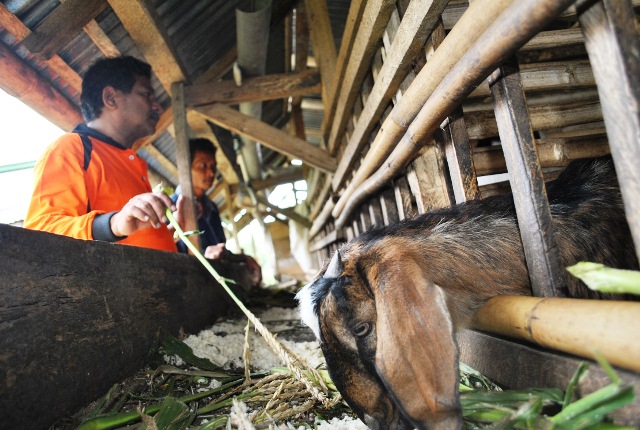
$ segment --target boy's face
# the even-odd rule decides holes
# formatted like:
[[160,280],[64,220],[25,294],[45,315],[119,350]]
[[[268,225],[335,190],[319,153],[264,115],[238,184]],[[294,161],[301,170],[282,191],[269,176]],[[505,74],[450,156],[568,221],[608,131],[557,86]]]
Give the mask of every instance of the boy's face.
[[191,171],[194,194],[198,197],[202,196],[208,189],[212,187],[215,180],[216,169],[217,167],[214,155],[207,152],[199,151],[195,151],[191,166]]

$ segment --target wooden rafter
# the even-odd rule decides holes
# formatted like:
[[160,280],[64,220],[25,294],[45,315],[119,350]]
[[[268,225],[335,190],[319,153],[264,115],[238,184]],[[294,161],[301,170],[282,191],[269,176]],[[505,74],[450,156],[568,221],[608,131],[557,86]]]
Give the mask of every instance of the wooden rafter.
[[152,67],[155,74],[167,93],[171,95],[171,85],[175,82],[180,82],[188,80],[172,49],[165,39],[164,33],[150,10],[142,2],[126,0],[108,0],[110,5],[122,24],[134,41],[146,60]]
[[307,164],[327,172],[334,172],[336,165],[336,160],[319,148],[288,134],[281,130],[254,118],[243,114],[222,104],[213,104],[196,108],[200,112],[218,125],[229,130],[257,141],[266,146],[276,151],[301,160]]
[[326,0],[305,0],[305,4],[307,15],[307,20],[309,27],[314,53],[321,73],[323,86],[322,99],[326,101],[331,90],[333,75],[336,65],[336,49],[327,7]]
[[106,8],[106,0],[66,0],[51,13],[38,26],[23,42],[24,46],[33,53],[38,55],[45,59],[49,59],[67,45],[83,28]]
[[185,101],[189,107],[213,103],[224,103],[231,104],[243,102],[282,99],[291,96],[299,96],[319,93],[321,89],[320,76],[316,70],[309,70],[301,73],[275,74],[243,79],[241,86],[237,86],[234,81],[228,80],[191,85],[185,88]]
[[7,47],[4,43],[0,42],[0,79],[0,87],[8,93],[19,99],[24,103],[47,118],[59,127],[65,130],[72,130],[82,119],[79,109],[54,87]]

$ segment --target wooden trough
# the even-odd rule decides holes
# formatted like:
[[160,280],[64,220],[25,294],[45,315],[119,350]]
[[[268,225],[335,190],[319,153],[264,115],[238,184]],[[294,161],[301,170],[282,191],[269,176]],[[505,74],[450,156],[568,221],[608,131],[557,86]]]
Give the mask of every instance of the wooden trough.
[[[184,255],[99,242],[84,241],[0,224],[0,275],[2,282],[0,297],[0,411],[0,427],[15,429],[47,429],[57,420],[75,412],[101,396],[114,384],[142,369],[156,337],[166,334],[195,333],[208,326],[234,306],[227,294],[195,258]],[[214,267],[225,277],[234,279],[241,285],[250,285],[244,266],[214,262]]]

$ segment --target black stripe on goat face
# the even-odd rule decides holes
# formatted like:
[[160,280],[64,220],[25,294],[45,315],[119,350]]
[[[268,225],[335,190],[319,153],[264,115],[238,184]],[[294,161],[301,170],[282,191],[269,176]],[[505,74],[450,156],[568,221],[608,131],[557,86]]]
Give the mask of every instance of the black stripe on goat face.
[[376,317],[375,301],[362,262],[351,263],[348,259],[342,275],[336,279],[325,279],[318,281],[317,289],[326,289],[326,295],[318,296],[317,309],[319,318],[322,348],[332,380],[349,405],[370,428],[383,428],[406,429],[413,428],[404,419],[379,378],[375,369],[376,335],[375,321]]

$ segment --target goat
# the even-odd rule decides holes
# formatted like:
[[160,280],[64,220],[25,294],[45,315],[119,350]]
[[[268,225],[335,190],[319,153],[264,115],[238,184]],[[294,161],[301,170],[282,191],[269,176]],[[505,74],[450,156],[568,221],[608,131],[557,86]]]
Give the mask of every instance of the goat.
[[[468,326],[476,310],[491,297],[502,294],[531,295],[531,287],[511,195],[491,197],[424,214],[412,219],[366,232],[340,248],[314,279],[297,294],[302,319],[314,332],[319,341],[332,379],[351,408],[370,428],[455,428],[461,425],[461,413],[456,384],[458,356],[453,333],[457,328]],[[556,179],[546,184],[555,236],[563,268],[581,261],[593,261],[619,268],[634,269],[638,267],[611,157],[573,161]],[[578,280],[566,275],[565,281],[572,297],[594,297]]]

